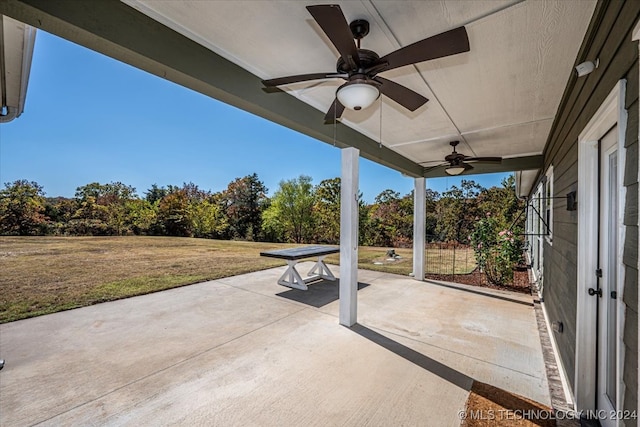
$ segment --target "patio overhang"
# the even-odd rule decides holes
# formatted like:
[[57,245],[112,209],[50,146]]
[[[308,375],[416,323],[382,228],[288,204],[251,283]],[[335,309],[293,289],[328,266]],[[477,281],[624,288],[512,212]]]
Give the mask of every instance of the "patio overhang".
[[30,0],[7,0],[0,3],[0,13],[59,36],[339,148],[356,147],[361,156],[415,178],[446,176],[444,168],[436,167],[450,151],[449,141],[461,140],[460,152],[473,156],[503,156],[501,164],[474,164],[473,174],[538,169],[542,167],[542,154],[564,87],[573,69],[576,56],[596,1],[500,2],[491,1],[457,2],[339,2],[347,19],[364,18],[371,22],[371,33],[362,43],[382,54],[460,25],[466,25],[472,51],[388,72],[386,76],[429,98],[428,103],[411,114],[387,98],[363,112],[347,111],[336,127],[324,124],[324,115],[335,93],[338,82],[323,82],[313,85],[292,85],[272,94],[264,90],[261,79],[333,68],[337,54],[303,7],[311,2],[290,3],[286,2],[156,2],[132,0],[91,2]]
[[36,29],[21,22],[0,14],[0,123],[7,123],[21,115],[24,110],[27,89],[35,40]]

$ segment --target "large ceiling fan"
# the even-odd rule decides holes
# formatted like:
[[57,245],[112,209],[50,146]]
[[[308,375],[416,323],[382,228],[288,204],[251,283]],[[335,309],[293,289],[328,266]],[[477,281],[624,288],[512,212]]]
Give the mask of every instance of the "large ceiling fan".
[[443,163],[432,167],[428,170],[444,166],[446,166],[445,171],[448,175],[459,175],[474,168],[470,163],[472,162],[495,163],[500,163],[503,159],[500,157],[479,157],[467,156],[456,151],[456,148],[460,141],[451,141],[450,144],[453,148],[452,153],[446,156]]
[[404,66],[469,51],[469,44],[466,28],[460,27],[425,39],[399,49],[382,57],[370,50],[360,48],[360,40],[369,33],[369,22],[361,19],[348,24],[339,5],[314,5],[306,7],[340,54],[337,63],[336,72],[328,72],[290,76],[266,80],[262,83],[267,87],[271,87],[307,81],[335,78],[341,78],[348,81],[337,90],[336,97],[325,117],[325,122],[332,123],[343,114],[345,108],[360,110],[369,107],[382,93],[410,111],[414,111],[426,103],[427,98],[406,87],[377,75],[380,73]]

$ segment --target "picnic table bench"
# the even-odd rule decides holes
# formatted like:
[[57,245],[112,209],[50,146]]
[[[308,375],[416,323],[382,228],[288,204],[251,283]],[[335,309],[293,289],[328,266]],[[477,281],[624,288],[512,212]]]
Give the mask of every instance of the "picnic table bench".
[[[260,253],[261,256],[277,258],[286,260],[288,267],[284,274],[278,279],[278,284],[289,287],[304,290],[308,289],[307,284],[316,280],[325,279],[335,281],[335,277],[324,262],[324,258],[330,254],[339,253],[340,248],[331,246],[308,246],[303,247],[266,251]],[[299,260],[313,257],[318,257],[316,264],[309,272],[306,278],[303,279],[295,267]]]

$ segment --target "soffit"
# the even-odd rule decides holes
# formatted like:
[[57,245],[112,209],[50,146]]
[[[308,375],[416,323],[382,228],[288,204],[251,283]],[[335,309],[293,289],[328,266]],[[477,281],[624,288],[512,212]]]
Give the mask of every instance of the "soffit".
[[[516,157],[542,153],[552,122],[596,2],[588,0],[532,1],[368,1],[335,1],[342,9],[347,20],[366,19],[372,24],[370,34],[362,40],[362,46],[383,55],[398,48],[461,25],[467,26],[471,48],[470,52],[397,69],[382,75],[417,91],[431,100],[412,114],[385,97],[364,112],[345,111],[343,123],[422,165],[432,165],[450,152],[449,141],[459,139],[463,142],[458,150],[468,155]],[[318,1],[177,1],[125,0],[128,4],[264,79],[289,75],[335,70],[337,52],[304,7]],[[284,88],[287,92],[323,112],[328,109],[342,80],[297,83]]]

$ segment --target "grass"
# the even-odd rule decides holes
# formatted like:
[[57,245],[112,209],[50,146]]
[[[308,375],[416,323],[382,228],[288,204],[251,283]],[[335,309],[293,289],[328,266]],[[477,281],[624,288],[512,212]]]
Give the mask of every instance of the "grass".
[[[135,236],[131,237],[0,237],[0,324],[21,319],[133,296],[284,265],[282,260],[260,257],[259,253],[265,250],[291,247],[297,245],[184,238]],[[359,268],[374,270],[406,275],[412,271],[412,249],[396,249],[399,259],[388,261],[386,254],[387,248],[361,247],[359,251]],[[326,260],[334,264],[339,264],[339,255],[333,255]]]

